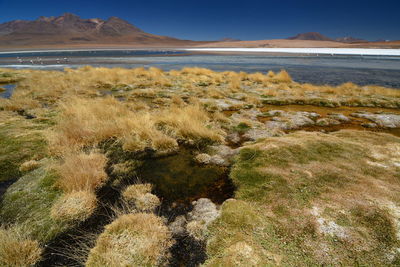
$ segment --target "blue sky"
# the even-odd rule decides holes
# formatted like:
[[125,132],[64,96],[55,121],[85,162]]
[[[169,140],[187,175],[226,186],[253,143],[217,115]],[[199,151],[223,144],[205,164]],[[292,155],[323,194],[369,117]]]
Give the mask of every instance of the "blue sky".
[[0,23],[16,19],[32,20],[40,16],[58,16],[66,12],[70,12],[85,18],[92,18],[96,17],[105,19],[111,16],[117,16],[126,20],[147,32],[155,34],[166,35],[184,39],[203,40],[214,40],[226,37],[248,40],[284,38],[303,32],[316,31],[333,38],[345,36],[350,36],[372,40],[383,39],[400,40],[400,0],[346,0],[296,0],[256,0],[239,1],[227,0],[219,1],[204,0],[198,1],[184,0],[144,0],[140,1],[108,0],[87,1],[83,0],[0,0]]

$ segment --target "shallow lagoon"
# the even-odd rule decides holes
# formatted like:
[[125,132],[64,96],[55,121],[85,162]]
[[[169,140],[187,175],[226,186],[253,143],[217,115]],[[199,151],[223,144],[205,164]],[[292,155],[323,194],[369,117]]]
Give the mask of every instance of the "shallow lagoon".
[[277,71],[281,69],[286,69],[296,82],[309,82],[307,83],[336,85],[350,81],[362,85],[373,84],[387,87],[400,88],[400,57],[378,56],[354,56],[326,55],[322,56],[310,55],[274,55],[261,53],[255,54],[218,54],[180,51],[176,50],[97,50],[93,51],[64,51],[12,53],[0,53],[0,67],[15,68],[62,69],[67,67],[76,68],[86,65],[90,65],[98,67],[122,67],[126,68],[145,67],[157,67],[165,70],[178,69],[185,67],[203,67],[218,71],[227,71],[225,70],[252,72],[265,72],[269,70]]

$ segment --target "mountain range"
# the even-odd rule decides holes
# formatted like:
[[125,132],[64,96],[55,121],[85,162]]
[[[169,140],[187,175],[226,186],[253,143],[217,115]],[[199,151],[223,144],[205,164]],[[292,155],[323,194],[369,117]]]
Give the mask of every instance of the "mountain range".
[[68,13],[58,17],[40,17],[34,21],[16,20],[0,24],[0,44],[5,45],[14,45],[18,46],[33,45],[92,44],[134,44],[147,45],[154,44],[177,45],[186,45],[192,43],[191,41],[177,39],[172,37],[155,35],[145,32],[126,21],[117,17],[111,17],[106,20],[96,18],[92,19],[83,19],[76,15]]
[[350,37],[344,37],[333,39],[321,34],[322,33],[314,32],[309,32],[305,33],[301,33],[296,35],[297,36],[286,38],[289,40],[304,40],[323,41],[333,41],[345,43],[363,43],[368,42],[368,41],[358,38]]

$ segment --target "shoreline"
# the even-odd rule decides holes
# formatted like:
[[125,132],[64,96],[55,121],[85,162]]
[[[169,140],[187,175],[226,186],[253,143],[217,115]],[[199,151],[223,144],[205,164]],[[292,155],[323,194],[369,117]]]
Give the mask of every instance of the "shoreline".
[[66,52],[78,52],[101,51],[161,51],[194,52],[217,53],[265,53],[269,54],[306,55],[327,55],[338,56],[342,55],[365,56],[391,56],[400,57],[400,49],[366,48],[243,48],[239,47],[235,48],[198,48],[194,47],[190,48],[174,47],[176,48],[166,47],[154,47],[120,48],[117,47],[113,48],[76,48],[54,49],[42,48],[44,49],[14,50],[0,51],[0,55],[15,54],[43,53]]

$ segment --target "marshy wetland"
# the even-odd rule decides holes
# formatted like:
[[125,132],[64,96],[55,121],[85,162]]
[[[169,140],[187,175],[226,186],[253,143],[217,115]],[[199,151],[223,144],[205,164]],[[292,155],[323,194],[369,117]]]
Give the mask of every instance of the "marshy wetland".
[[337,85],[317,85],[295,82],[286,70],[249,73],[228,71],[218,72],[202,68],[185,68],[167,71],[156,68],[111,68],[86,66],[76,69],[66,68],[62,70],[0,69],[0,86],[11,93],[0,97],[0,266],[312,266],[400,266],[400,90],[374,85],[359,85],[349,82]]

